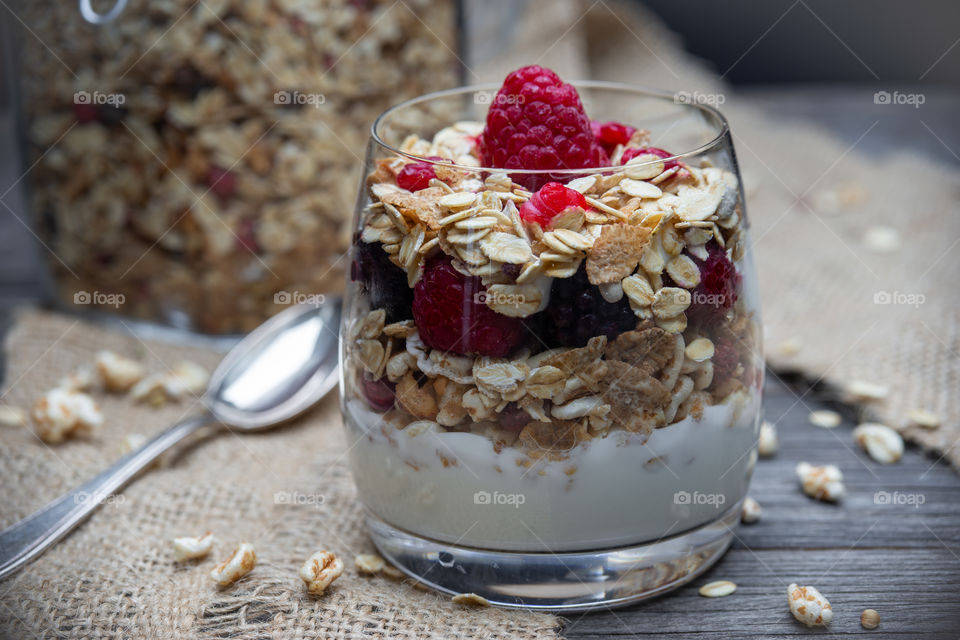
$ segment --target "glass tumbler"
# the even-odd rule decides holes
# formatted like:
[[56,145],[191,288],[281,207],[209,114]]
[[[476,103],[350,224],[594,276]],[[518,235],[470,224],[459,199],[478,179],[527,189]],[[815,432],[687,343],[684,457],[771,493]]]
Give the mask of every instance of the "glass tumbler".
[[723,554],[731,540],[756,458],[763,374],[758,297],[738,168],[727,123],[719,111],[666,94],[609,83],[575,83],[590,117],[635,126],[627,143],[608,147],[609,167],[543,172],[481,167],[477,145],[496,86],[471,87],[436,93],[396,105],[373,124],[356,212],[341,337],[341,401],[353,473],[375,545],[401,571],[444,593],[476,593],[496,605],[572,611],[627,604],[677,587],[703,572]]

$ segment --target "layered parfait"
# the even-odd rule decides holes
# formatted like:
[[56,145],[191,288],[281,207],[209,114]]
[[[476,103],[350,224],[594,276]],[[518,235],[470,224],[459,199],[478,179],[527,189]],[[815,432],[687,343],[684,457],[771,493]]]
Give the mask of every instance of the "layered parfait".
[[444,122],[426,136],[409,135],[398,149],[372,157],[354,242],[343,337],[343,405],[354,472],[362,500],[375,516],[400,529],[439,541],[489,549],[571,551],[628,546],[691,530],[734,508],[745,494],[757,432],[762,371],[754,280],[735,166],[719,166],[707,155],[678,155],[653,145],[650,132],[627,123],[591,121],[575,88],[547,69],[532,65],[512,72],[491,101],[484,122]]

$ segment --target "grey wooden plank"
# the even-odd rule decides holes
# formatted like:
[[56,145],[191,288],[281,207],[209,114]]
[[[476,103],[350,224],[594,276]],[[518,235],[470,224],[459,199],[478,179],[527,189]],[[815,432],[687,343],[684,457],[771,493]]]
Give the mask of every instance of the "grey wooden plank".
[[[905,550],[881,553],[868,549],[831,549],[815,551],[733,549],[703,577],[667,596],[614,612],[569,617],[565,630],[567,638],[631,638],[644,636],[667,637],[760,638],[823,635],[855,634],[878,638],[900,634],[926,638],[957,638],[960,633],[960,600],[955,596],[960,585],[960,560],[945,548],[925,550]],[[830,601],[835,615],[829,629],[808,629],[793,619],[788,610],[786,592],[788,583],[814,584]],[[697,590],[703,583],[724,578],[739,584],[736,592],[729,597],[712,599],[699,596]],[[874,633],[863,629],[858,620],[864,608],[874,608],[881,614],[881,626]]]

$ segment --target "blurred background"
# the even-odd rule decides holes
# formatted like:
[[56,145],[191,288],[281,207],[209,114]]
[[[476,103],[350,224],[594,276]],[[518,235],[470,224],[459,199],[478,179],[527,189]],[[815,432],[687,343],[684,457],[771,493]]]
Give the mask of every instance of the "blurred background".
[[[18,303],[57,299],[68,308],[80,293],[98,291],[125,296],[121,313],[211,333],[246,331],[272,312],[277,282],[306,290],[334,290],[342,273],[337,257],[346,245],[342,221],[348,219],[367,130],[377,112],[405,97],[458,84],[498,80],[515,66],[535,62],[554,67],[569,79],[590,77],[650,85],[712,99],[731,119],[735,132],[758,113],[788,126],[813,126],[873,156],[911,152],[956,167],[960,148],[960,4],[946,0],[864,0],[674,1],[380,0],[148,2],[131,0],[114,23],[95,26],[81,16],[82,2],[3,4],[0,120],[5,144],[0,159],[0,309],[5,312]],[[92,91],[94,104],[78,104],[77,91]],[[114,2],[92,2],[92,9],[106,13]],[[110,104],[110,95],[124,95],[126,104]],[[310,105],[311,94],[325,99]]]

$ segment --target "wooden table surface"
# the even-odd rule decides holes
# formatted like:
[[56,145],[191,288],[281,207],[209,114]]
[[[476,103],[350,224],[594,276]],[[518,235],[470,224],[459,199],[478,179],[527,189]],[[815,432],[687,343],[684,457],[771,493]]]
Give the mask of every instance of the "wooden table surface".
[[[750,493],[763,507],[763,518],[755,524],[738,527],[732,548],[706,575],[673,593],[630,608],[568,617],[564,630],[567,638],[781,638],[809,635],[861,634],[875,638],[960,638],[960,478],[941,462],[910,448],[897,465],[883,466],[872,461],[851,442],[854,413],[798,380],[786,381],[768,374],[764,416],[778,425],[781,448],[775,457],[758,461]],[[13,305],[42,300],[43,282],[38,251],[28,232],[10,212],[0,206],[0,331]],[[814,118],[833,129],[859,131],[876,118],[863,107],[872,89],[812,93],[807,90],[756,93],[752,99],[787,117]],[[795,464],[804,460],[819,464],[836,464],[843,472],[848,495],[839,505],[820,503],[803,496],[794,473]],[[830,601],[836,615],[829,629],[807,629],[792,619],[787,609],[786,590],[790,582],[816,586]],[[960,138],[935,140],[925,133],[917,116],[905,115],[886,140],[880,135],[878,151],[911,145],[949,162],[960,162],[952,149],[960,149]],[[948,92],[929,102],[922,119],[936,131],[956,131],[955,114],[960,103],[960,92]],[[827,407],[837,409],[846,416],[843,424],[831,431],[808,424],[809,411]],[[698,595],[697,588],[707,581],[730,579],[739,585],[735,595],[711,600]],[[6,192],[20,174],[9,146],[0,157],[0,193]],[[870,632],[859,626],[860,611],[875,608],[881,615],[880,628]],[[14,188],[0,198],[23,218],[22,198]],[[0,118],[0,135],[9,141],[10,121]]]

